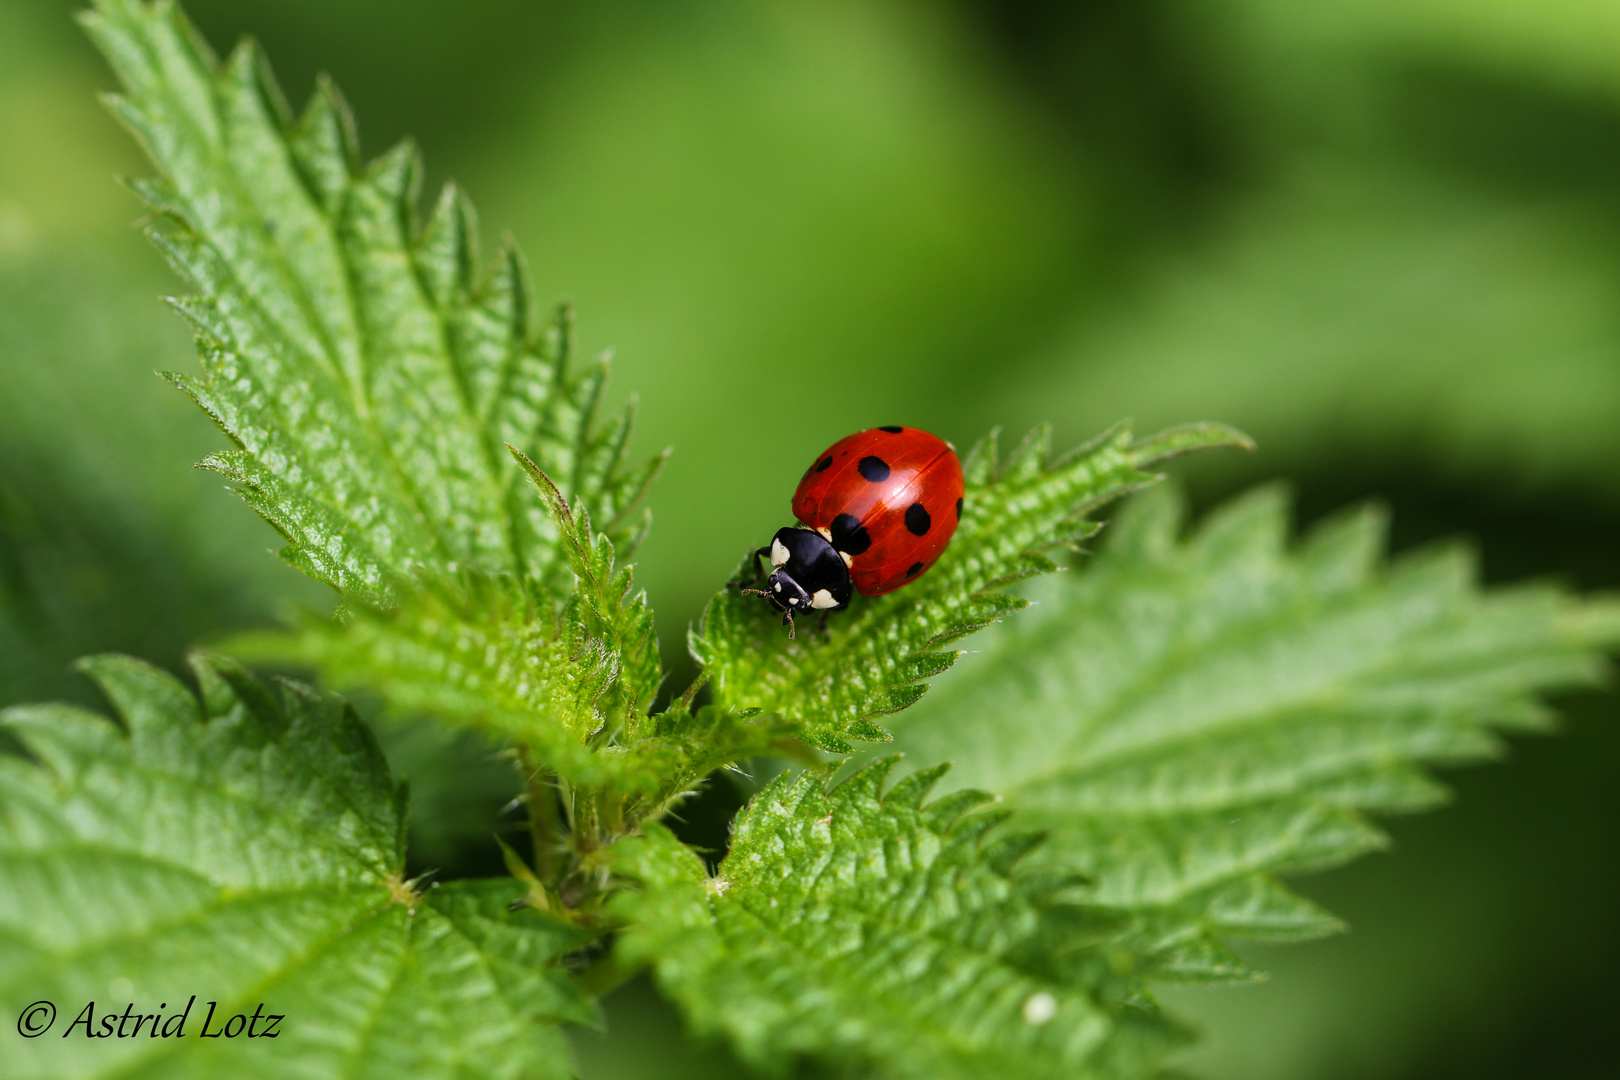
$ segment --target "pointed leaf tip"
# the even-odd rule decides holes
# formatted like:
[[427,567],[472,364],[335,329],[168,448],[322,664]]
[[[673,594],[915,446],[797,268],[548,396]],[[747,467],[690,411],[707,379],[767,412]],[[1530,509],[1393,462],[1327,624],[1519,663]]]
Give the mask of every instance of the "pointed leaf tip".
[[1144,465],[1153,464],[1192,452],[1208,449],[1227,448],[1253,452],[1258,446],[1251,437],[1237,428],[1217,422],[1200,422],[1166,429],[1137,443],[1135,449]]

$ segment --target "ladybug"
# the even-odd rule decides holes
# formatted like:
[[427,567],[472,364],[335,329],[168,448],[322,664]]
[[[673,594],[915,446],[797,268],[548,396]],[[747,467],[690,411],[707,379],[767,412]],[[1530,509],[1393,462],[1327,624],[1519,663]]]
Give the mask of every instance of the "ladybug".
[[793,637],[795,613],[818,611],[825,615],[848,607],[854,592],[871,597],[891,592],[915,580],[933,566],[950,541],[963,512],[964,482],[961,464],[951,444],[917,427],[885,426],[857,432],[834,443],[811,463],[795,491],[791,510],[802,525],[779,529],[769,545],[753,552],[753,582],[733,584],[758,584],[762,576],[760,559],[768,556],[772,568],[763,588],[744,588],[743,593],[764,596],[782,615]]

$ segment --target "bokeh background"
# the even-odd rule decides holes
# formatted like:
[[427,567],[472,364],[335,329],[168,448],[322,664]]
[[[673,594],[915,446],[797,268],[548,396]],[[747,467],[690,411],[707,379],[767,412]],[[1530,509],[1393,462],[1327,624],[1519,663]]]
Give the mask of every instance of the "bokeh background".
[[[575,298],[584,347],[616,350],[616,393],[642,395],[641,448],[677,450],[652,500],[656,526],[641,559],[670,664],[684,670],[683,631],[744,550],[786,519],[788,494],[810,455],[849,429],[904,421],[966,443],[998,423],[1014,433],[1047,419],[1070,445],[1127,416],[1145,430],[1205,417],[1245,427],[1263,449],[1181,469],[1201,506],[1265,477],[1293,481],[1304,521],[1368,496],[1393,504],[1398,548],[1457,533],[1475,538],[1490,581],[1552,575],[1585,589],[1620,585],[1620,14],[1614,0],[776,0],[603,0],[587,5],[508,0],[190,0],[189,12],[216,46],[258,35],[295,100],[327,69],[352,99],[369,153],[414,132],[435,181],[455,176],[479,202],[488,239],[509,228],[525,247],[540,296]],[[135,228],[137,205],[111,178],[145,170],[133,145],[94,100],[112,81],[58,0],[0,2],[0,701],[84,695],[69,658],[113,648],[176,664],[186,644],[271,618],[278,605],[324,598],[268,554],[275,537],[192,462],[221,442],[204,418],[151,373],[194,364],[184,326],[156,300],[177,285]],[[1571,698],[1565,735],[1518,745],[1509,764],[1455,775],[1455,807],[1392,825],[1394,850],[1302,884],[1354,926],[1344,939],[1253,954],[1274,978],[1253,989],[1168,993],[1167,1002],[1211,1034],[1183,1066],[1212,1079],[1612,1076],[1620,944],[1620,711],[1611,695]],[[416,727],[387,732],[394,759],[415,781],[418,864],[478,869],[506,772],[486,748]],[[587,1078],[740,1076],[722,1050],[686,1043],[675,1020],[639,982],[614,996],[609,1033],[579,1038]],[[740,795],[721,784],[690,810],[690,830],[713,832]]]

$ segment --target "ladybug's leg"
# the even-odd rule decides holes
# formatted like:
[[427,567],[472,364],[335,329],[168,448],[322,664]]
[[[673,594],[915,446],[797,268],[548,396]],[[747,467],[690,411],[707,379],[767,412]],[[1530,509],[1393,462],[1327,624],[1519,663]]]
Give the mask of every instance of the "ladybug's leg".
[[827,639],[830,636],[828,628],[828,620],[831,613],[831,609],[821,609],[820,616],[817,627],[817,635],[823,639]]
[[755,550],[752,556],[753,578],[747,581],[731,581],[727,583],[729,587],[739,587],[754,585],[761,581],[765,575],[762,571],[760,561],[762,556],[768,556],[771,550],[768,546]]

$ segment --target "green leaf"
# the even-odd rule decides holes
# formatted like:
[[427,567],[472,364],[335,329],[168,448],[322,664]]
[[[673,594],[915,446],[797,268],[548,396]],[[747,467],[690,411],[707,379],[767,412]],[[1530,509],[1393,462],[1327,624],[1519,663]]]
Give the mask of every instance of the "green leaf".
[[[237,446],[202,462],[235,481],[237,491],[287,538],[286,560],[340,592],[346,612],[372,607],[398,624],[369,638],[379,649],[369,663],[385,684],[397,658],[388,643],[432,638],[448,607],[494,595],[498,609],[462,611],[457,630],[526,614],[525,637],[541,633],[574,585],[574,542],[530,490],[506,449],[514,445],[554,480],[565,500],[600,529],[606,551],[623,561],[645,529],[645,516],[631,513],[663,458],[635,467],[624,464],[634,403],[602,425],[594,420],[606,373],[605,362],[571,368],[571,319],[565,308],[549,324],[536,316],[521,258],[509,244],[487,274],[481,267],[473,210],[456,188],[447,186],[425,224],[416,220],[421,161],[408,143],[362,168],[352,118],[332,84],[323,80],[302,117],[291,116],[258,49],[248,41],[218,64],[174,4],[99,0],[85,23],[126,87],[111,103],[151,155],[162,177],[133,185],[163,223],[151,233],[198,295],[176,302],[197,329],[203,373],[171,378],[214,418]],[[635,701],[659,681],[643,652],[606,661],[623,680],[614,693]],[[511,579],[517,586],[471,589],[414,605],[418,592],[464,576]],[[603,673],[601,658],[589,654],[582,673],[547,676],[589,684]],[[350,675],[367,672],[357,640],[344,655]],[[569,715],[559,726],[590,729],[589,716]],[[319,643],[289,647],[319,660]],[[496,674],[474,668],[474,681],[484,685]],[[497,695],[484,708],[496,712],[508,703]]]
[[1045,427],[1034,431],[999,469],[994,432],[971,451],[965,463],[966,497],[960,524],[945,554],[925,576],[903,590],[879,598],[858,598],[850,612],[835,618],[825,639],[808,633],[788,640],[769,605],[727,589],[711,600],[690,648],[709,676],[717,703],[781,713],[799,725],[802,738],[823,750],[844,753],[854,750],[848,739],[885,741],[890,735],[873,720],[913,705],[927,689],[923,681],[951,667],[961,653],[943,647],[1025,605],[1026,601],[1003,590],[1012,583],[1056,568],[1045,552],[1081,541],[1097,528],[1084,514],[1158,478],[1146,470],[1158,461],[1193,450],[1222,446],[1252,447],[1245,436],[1221,425],[1203,424],[1168,431],[1136,443],[1123,425],[1075,452],[1049,463],[1050,433]]
[[633,591],[629,568],[616,569],[612,541],[592,532],[588,513],[571,509],[551,480],[526,456],[512,450],[556,522],[561,549],[578,584],[566,602],[555,609],[534,585],[507,575],[480,575],[469,571],[425,585],[389,613],[356,606],[341,623],[311,615],[303,616],[294,637],[278,633],[241,635],[231,645],[248,659],[302,662],[320,668],[338,687],[376,687],[399,714],[425,713],[507,736],[541,753],[548,765],[578,783],[648,791],[664,782],[639,758],[594,753],[604,745],[633,745],[646,735],[646,711],[662,677],[651,613],[643,593]]
[[[561,616],[561,643],[571,656],[587,656],[586,670],[602,670],[602,676],[571,679],[575,701],[592,694],[592,710],[602,716],[603,723],[615,730],[628,724],[627,741],[642,734],[637,726],[651,704],[662,674],[651,610],[643,592],[633,592],[630,568],[615,569],[616,548],[608,536],[593,534],[589,512],[583,500],[573,509],[550,477],[516,447],[506,447],[521,466],[557,526],[561,548],[577,583]],[[598,681],[613,692],[617,700],[606,707],[596,704]]]
[[616,570],[612,544],[592,531],[585,512],[575,513],[534,463],[518,453],[520,463],[557,521],[564,548],[579,584],[565,606],[554,616],[511,579],[465,576],[410,598],[404,617],[357,608],[344,625],[307,615],[295,640],[279,635],[239,635],[232,644],[247,657],[297,661],[319,666],[337,685],[369,685],[383,688],[392,706],[404,713],[426,713],[495,731],[541,751],[547,763],[577,785],[607,789],[619,800],[613,816],[632,821],[659,814],[712,771],[761,752],[800,757],[791,729],[781,718],[754,710],[692,709],[690,698],[655,716],[645,715],[660,673],[651,613],[642,593],[632,593],[629,569]]
[[[287,681],[268,688],[227,663],[194,662],[200,698],[166,674],[128,657],[102,657],[82,664],[114,704],[125,726],[69,706],[27,706],[0,715],[35,760],[0,755],[0,1011],[9,1031],[30,1001],[50,1000],[58,1012],[48,1037],[17,1041],[8,1051],[8,1077],[104,1077],[560,1077],[570,1075],[567,1045],[556,1023],[592,1020],[593,1008],[555,962],[585,940],[577,929],[529,910],[507,911],[523,887],[510,880],[460,882],[422,893],[402,879],[404,798],[368,732],[342,700]],[[196,994],[181,1038],[88,1039],[68,1027],[92,1001],[96,1018],[125,1011],[175,1017]],[[283,1014],[276,1039],[202,1039],[210,1002],[218,1002],[212,1031],[236,1013]]]
[[896,745],[920,761],[956,760],[953,780],[999,792],[1024,827],[1049,830],[1038,860],[1089,877],[1089,900],[1137,913],[1144,933],[1180,950],[1181,976],[1216,979],[1244,973],[1216,944],[1221,935],[1287,940],[1332,931],[1337,921],[1284,889],[1272,875],[1330,866],[1385,844],[1384,836],[1363,814],[1425,809],[1445,796],[1419,765],[1475,761],[1501,753],[1499,733],[1544,730],[1550,719],[1536,694],[1593,683],[1606,668],[1599,650],[1620,644],[1620,605],[1577,601],[1550,584],[1482,591],[1469,554],[1453,545],[1384,562],[1382,513],[1368,507],[1324,523],[1297,545],[1288,544],[1288,502],[1278,488],[1264,488],[1228,504],[1183,538],[1183,500],[1171,489],[1141,495],[1118,514],[1097,557],[1029,592],[1038,603],[1028,614],[979,638],[980,648],[939,693],[899,724]]
[[579,782],[596,785],[629,779],[592,749],[592,736],[609,739],[617,732],[605,730],[610,706],[635,691],[618,686],[615,658],[596,643],[577,653],[568,644],[582,641],[578,626],[566,623],[544,598],[511,577],[466,574],[405,597],[392,612],[357,606],[337,621],[309,611],[293,613],[295,633],[251,632],[229,638],[231,652],[251,662],[289,663],[316,667],[334,688],[377,690],[394,719],[426,714],[444,722],[478,728],[529,747],[554,768]]
[[1020,860],[1038,838],[989,832],[1005,815],[972,812],[992,797],[964,791],[926,805],[922,801],[944,767],[915,775],[882,794],[883,781],[896,759],[879,760],[829,792],[815,775],[780,776],[758,794],[737,822],[730,851],[712,879],[694,855],[659,826],[614,848],[616,869],[644,887],[617,897],[614,910],[632,925],[618,945],[626,963],[652,963],[660,985],[680,1004],[698,1033],[724,1033],[750,1064],[781,1073],[795,1052],[878,1068],[886,1075],[938,1078],[1004,1076],[1068,1078],[1142,1075],[1182,1039],[1180,1032],[1111,972],[1107,946],[1122,924],[1112,913],[1066,902],[1067,877],[1021,872]]

